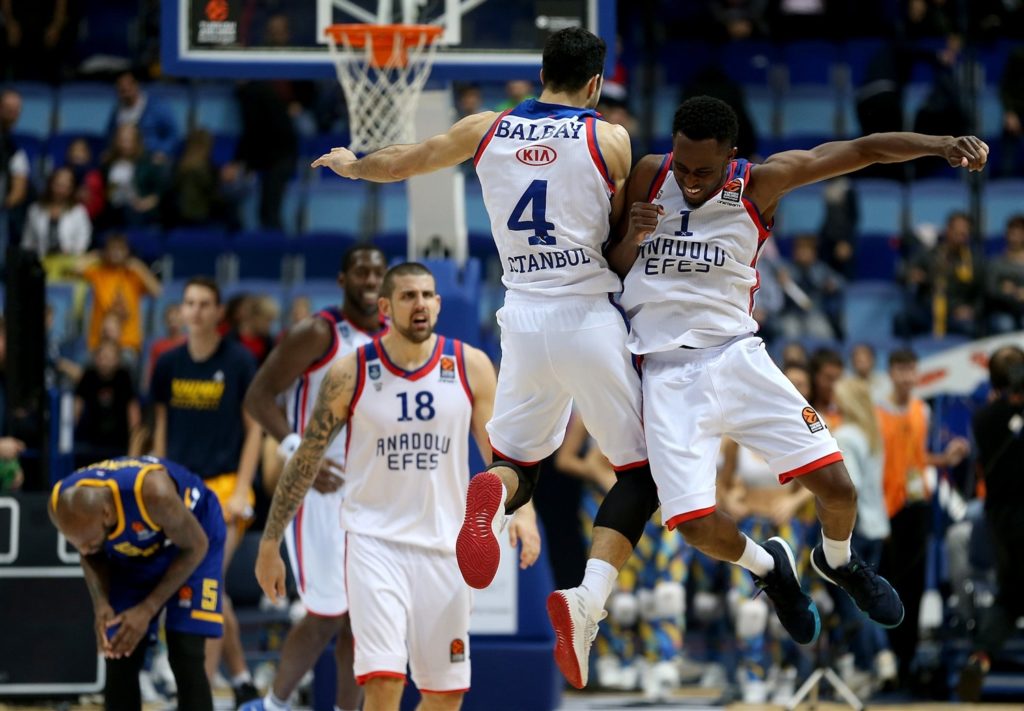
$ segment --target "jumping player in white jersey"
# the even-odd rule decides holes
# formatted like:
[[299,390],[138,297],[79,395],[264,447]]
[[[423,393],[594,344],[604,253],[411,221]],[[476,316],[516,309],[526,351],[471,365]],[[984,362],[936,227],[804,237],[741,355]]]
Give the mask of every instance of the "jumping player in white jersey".
[[[345,534],[340,524],[345,458],[344,438],[338,438],[327,451],[325,459],[292,524],[287,528],[285,539],[294,578],[308,615],[291,628],[283,645],[276,677],[265,698],[244,704],[239,711],[287,711],[289,698],[331,639],[337,635],[335,650],[338,684],[335,704],[339,711],[358,710],[361,694],[352,671],[353,644],[345,582]],[[318,391],[332,364],[373,340],[387,328],[377,307],[381,283],[386,270],[386,258],[378,248],[362,244],[345,252],[337,279],[344,298],[341,308],[328,308],[297,324],[271,352],[249,387],[244,404],[247,412],[278,442],[278,453],[287,462],[298,448],[301,435],[311,417]],[[283,410],[277,399],[286,393]]]
[[401,180],[474,159],[503,268],[506,299],[500,312],[502,358],[493,417],[487,427],[496,462],[470,483],[465,520],[456,542],[459,564],[466,582],[477,589],[489,585],[498,567],[500,551],[496,536],[504,517],[530,500],[537,481],[540,461],[554,452],[562,442],[574,401],[595,440],[620,475],[597,513],[590,558],[581,587],[553,593],[547,603],[556,635],[555,659],[571,684],[581,689],[587,683],[589,647],[618,571],[628,559],[658,503],[644,443],[639,375],[625,346],[627,325],[612,296],[622,288],[602,252],[624,204],[623,189],[631,161],[629,137],[623,128],[604,122],[594,111],[602,86],[605,43],[581,27],[552,33],[544,48],[541,78],[544,88],[539,100],[530,99],[501,114],[486,112],[463,118],[446,133],[417,144],[388,146],[359,160],[347,149],[337,149],[313,162],[344,177],[382,182]]
[[773,601],[779,618],[796,641],[807,645],[819,636],[820,622],[812,600],[799,588],[792,550],[777,537],[760,546],[739,532],[733,520],[716,509],[715,464],[723,434],[762,457],[782,484],[796,479],[814,495],[824,538],[812,551],[811,563],[820,575],[844,589],[871,619],[887,628],[901,624],[905,610],[897,593],[849,548],[858,495],[844,466],[838,446],[821,419],[767,355],[751,313],[758,282],[756,263],[781,197],[793,189],[879,163],[899,162],[927,156],[943,156],[952,165],[980,171],[987,159],[988,146],[975,137],[936,137],[910,133],[875,134],[849,141],[827,143],[810,150],[778,153],[756,167],[736,156],[737,116],[721,100],[698,96],[683,103],[674,117],[672,153],[644,157],[633,171],[626,191],[631,213],[609,258],[625,280],[622,302],[631,319],[630,350],[643,358],[644,416],[652,468],[661,498],[663,519],[703,553],[746,567]]
[[[355,672],[366,693],[365,711],[398,711],[408,663],[423,698],[419,708],[428,711],[457,711],[470,681],[468,634],[471,592],[463,583],[453,547],[463,513],[469,478],[467,440],[471,431],[486,461],[491,458],[485,425],[491,415],[496,382],[493,366],[482,351],[433,333],[441,304],[432,274],[421,264],[409,263],[392,268],[384,277],[379,309],[391,319],[389,332],[332,364],[321,385],[315,408],[277,487],[255,567],[260,585],[272,598],[284,594],[284,567],[279,554],[280,538],[315,478],[334,438],[345,427],[346,468],[341,523],[346,532],[346,574],[355,646]],[[523,508],[518,514],[523,565],[533,564],[539,552],[539,537],[533,512]]]

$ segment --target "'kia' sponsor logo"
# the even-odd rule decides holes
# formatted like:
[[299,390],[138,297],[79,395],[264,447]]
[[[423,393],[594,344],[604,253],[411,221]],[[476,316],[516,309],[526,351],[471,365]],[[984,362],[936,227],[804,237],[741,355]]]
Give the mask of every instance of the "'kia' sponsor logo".
[[553,148],[543,145],[523,147],[516,152],[516,158],[522,163],[533,166],[541,166],[553,163],[557,158],[557,153]]

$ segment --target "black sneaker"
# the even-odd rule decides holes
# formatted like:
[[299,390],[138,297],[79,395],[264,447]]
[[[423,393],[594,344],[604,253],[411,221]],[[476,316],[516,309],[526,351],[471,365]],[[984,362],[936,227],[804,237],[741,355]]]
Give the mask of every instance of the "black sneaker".
[[259,692],[252,682],[243,682],[243,683],[233,687],[234,696],[236,709],[244,703],[262,698]]
[[752,575],[757,586],[768,595],[774,605],[777,617],[794,641],[801,645],[812,645],[818,638],[821,628],[819,613],[813,600],[802,590],[797,573],[794,555],[788,544],[780,537],[774,537],[762,544],[775,561],[775,567],[763,578]]
[[989,662],[986,656],[982,654],[972,654],[961,672],[957,687],[957,695],[962,702],[980,702],[983,683],[989,668]]
[[812,550],[811,563],[816,572],[823,578],[847,592],[861,611],[868,615],[871,620],[885,628],[893,628],[901,624],[905,615],[904,607],[899,595],[888,581],[861,560],[855,551],[851,551],[851,559],[849,563],[838,568],[829,567],[821,543]]

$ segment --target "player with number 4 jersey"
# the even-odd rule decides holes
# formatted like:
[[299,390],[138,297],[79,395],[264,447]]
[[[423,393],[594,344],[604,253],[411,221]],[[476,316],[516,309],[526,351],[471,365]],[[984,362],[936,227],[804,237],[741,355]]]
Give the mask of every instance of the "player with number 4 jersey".
[[313,162],[348,178],[388,183],[474,160],[502,264],[507,296],[497,316],[501,331],[502,358],[493,417],[487,428],[496,462],[472,480],[467,496],[466,515],[455,546],[464,581],[478,589],[490,584],[498,567],[501,549],[496,539],[506,517],[531,500],[538,478],[540,461],[554,452],[562,441],[574,403],[597,443],[619,475],[596,517],[590,560],[581,587],[553,593],[547,604],[556,634],[555,659],[572,685],[581,688],[587,683],[588,647],[619,569],[627,561],[659,501],[650,472],[641,416],[640,378],[625,345],[628,326],[614,299],[622,284],[608,266],[603,250],[624,206],[623,188],[631,163],[630,139],[624,128],[604,122],[595,110],[602,86],[606,48],[602,39],[579,27],[553,32],[545,44],[541,70],[542,94],[503,113],[485,112],[461,119],[449,131],[418,144],[389,146],[358,160],[348,149],[337,148]]

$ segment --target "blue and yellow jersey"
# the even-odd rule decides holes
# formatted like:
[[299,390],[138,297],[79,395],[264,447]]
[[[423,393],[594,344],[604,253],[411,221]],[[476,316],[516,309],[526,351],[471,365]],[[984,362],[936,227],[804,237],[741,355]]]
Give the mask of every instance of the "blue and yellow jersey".
[[100,462],[78,470],[56,484],[52,490],[51,502],[55,510],[60,493],[70,487],[84,486],[109,488],[112,494],[118,522],[104,544],[104,552],[116,566],[130,568],[135,579],[149,579],[161,577],[178,551],[151,517],[143,501],[142,490],[145,477],[154,470],[164,469],[175,484],[186,506],[194,513],[202,525],[206,521],[207,499],[214,499],[200,478],[182,466],[157,457],[121,457]]

